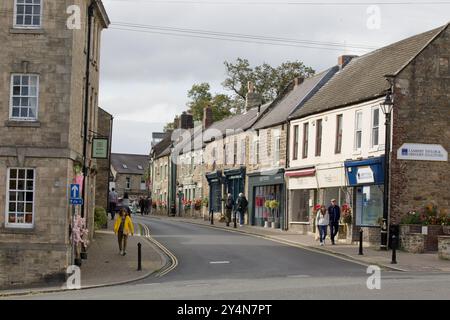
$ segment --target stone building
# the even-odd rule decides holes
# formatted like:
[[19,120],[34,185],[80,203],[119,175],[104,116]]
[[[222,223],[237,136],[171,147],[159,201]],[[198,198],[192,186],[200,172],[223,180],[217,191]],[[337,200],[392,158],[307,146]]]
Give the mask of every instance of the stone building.
[[164,138],[152,148],[150,155],[150,169],[151,193],[152,201],[156,207],[152,212],[159,214],[168,215],[169,213],[171,196],[175,195],[175,188],[171,188],[170,182],[173,180],[173,176],[170,171],[174,169],[170,160],[171,156],[171,147],[173,144],[171,131],[166,133]]
[[147,155],[111,153],[111,162],[112,184],[118,194],[119,198],[123,198],[126,192],[131,200],[139,199],[139,197],[145,197],[149,196],[149,191],[147,187],[147,174],[149,163],[149,156]]
[[[347,236],[350,241],[356,240],[355,230],[363,229],[365,240],[371,244],[380,245],[385,181],[385,116],[382,111],[382,104],[387,100],[393,102],[391,130],[392,149],[389,155],[390,160],[389,211],[387,225],[397,225],[408,211],[422,208],[428,203],[434,203],[443,212],[448,212],[450,188],[447,182],[450,172],[447,154],[450,138],[449,71],[450,31],[448,25],[408,38],[362,56],[354,58],[324,86],[321,90],[293,115],[290,124],[290,164],[288,186],[291,196],[290,206],[303,208],[300,218],[306,226],[312,222],[309,218],[315,203],[329,204],[331,198],[337,199],[340,204],[348,204],[352,209],[352,230]],[[425,156],[412,158],[410,152],[417,154],[421,150]],[[435,150],[427,156],[426,150]]]
[[[75,175],[84,175],[84,209],[82,213],[87,219],[88,229],[93,230],[93,218],[96,163],[90,156],[89,132],[96,131],[97,124],[101,31],[109,26],[109,20],[101,1],[92,1],[91,6],[87,0],[36,0],[23,3],[12,0],[5,0],[0,2],[0,80],[0,212],[0,245],[0,287],[20,286],[43,281],[60,280],[64,278],[67,266],[73,264],[72,255],[73,251],[69,234],[72,213],[69,205],[68,186],[75,181]],[[67,8],[71,5],[78,5],[81,13],[81,28],[69,29],[66,24]]]
[[[248,184],[249,214],[251,225],[264,226],[266,221],[272,223],[274,228],[288,229],[290,227],[295,227],[287,215],[286,206],[286,199],[285,170],[287,163],[288,144],[287,144],[289,128],[288,121],[289,116],[304,105],[316,92],[332,78],[339,68],[336,66],[307,79],[299,78],[293,80],[285,89],[271,104],[259,120],[253,125],[252,129],[255,133],[250,151],[255,161],[247,166]],[[271,208],[266,207],[269,202],[279,204]]]
[[107,210],[108,206],[108,201],[109,188],[111,173],[111,154],[112,138],[113,120],[113,116],[101,108],[99,108],[98,115],[97,136],[107,137],[109,142],[108,149],[108,159],[97,159],[96,189],[95,194],[95,207],[101,207]]

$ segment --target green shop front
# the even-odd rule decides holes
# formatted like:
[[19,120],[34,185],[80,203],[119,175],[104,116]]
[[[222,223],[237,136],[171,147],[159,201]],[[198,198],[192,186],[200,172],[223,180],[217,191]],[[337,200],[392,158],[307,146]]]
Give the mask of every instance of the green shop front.
[[380,224],[383,214],[384,169],[384,157],[375,157],[362,160],[352,161],[346,161],[345,164],[348,186],[353,188],[353,214],[354,226],[358,229],[363,228],[364,234],[364,240],[372,244],[380,244]]
[[209,186],[209,211],[212,211],[216,213],[222,213],[222,187],[224,178],[221,171],[219,170],[217,171],[206,174],[206,178],[208,182]]
[[271,171],[259,172],[248,174],[249,206],[250,224],[256,226],[286,229],[285,222],[285,188],[284,169],[280,169],[275,171]]
[[225,192],[226,194],[230,193],[235,201],[236,201],[240,193],[244,193],[245,187],[246,167],[239,167],[241,168],[224,170],[223,172],[224,176]]

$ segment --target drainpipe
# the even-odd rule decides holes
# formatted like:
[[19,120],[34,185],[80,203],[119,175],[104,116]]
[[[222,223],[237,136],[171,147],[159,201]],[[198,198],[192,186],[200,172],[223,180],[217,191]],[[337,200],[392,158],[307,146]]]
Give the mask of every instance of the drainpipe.
[[[286,196],[285,197],[285,213],[284,230],[288,231],[289,227],[289,193],[287,179],[285,175],[284,180],[285,184],[284,191]],[[288,119],[285,123],[286,127],[287,125],[286,134],[286,146],[285,165],[285,169],[289,168],[290,164],[290,142],[291,144],[290,137],[290,123]]]
[[84,201],[81,212],[83,218],[86,216],[85,212],[86,208],[86,204],[85,206],[87,192],[86,191],[86,182],[88,174],[87,159],[87,152],[88,132],[89,106],[90,72],[90,65],[91,43],[92,20],[94,12],[94,4],[92,1],[88,7],[87,16],[88,16],[87,33],[87,41],[86,64],[85,87],[84,115],[84,128],[83,151],[83,199]]

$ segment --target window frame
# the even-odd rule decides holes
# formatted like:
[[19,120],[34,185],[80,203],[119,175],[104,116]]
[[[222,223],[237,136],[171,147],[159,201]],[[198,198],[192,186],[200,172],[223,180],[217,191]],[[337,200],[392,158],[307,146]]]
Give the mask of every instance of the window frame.
[[[315,121],[316,125],[316,135],[315,148],[315,155],[316,157],[320,157],[321,156],[322,146],[323,127],[323,123],[322,119],[318,119]],[[319,123],[320,125],[320,132],[319,129]]]
[[131,177],[126,177],[126,181],[125,190],[131,190]]
[[336,115],[336,127],[335,146],[335,154],[341,154],[342,150],[342,146],[343,130],[343,114],[340,114]]
[[309,140],[309,122],[307,122],[303,124],[303,133],[302,152],[302,159],[304,159],[308,158]]
[[293,126],[293,160],[298,160],[299,138],[299,126],[298,124]]
[[[355,121],[354,140],[354,150],[356,151],[360,151],[362,147],[362,128],[363,116],[363,112],[362,110],[359,110],[355,111]],[[361,115],[361,119],[360,128],[358,128],[358,117],[359,113]],[[359,141],[360,145],[358,147],[358,132],[360,132],[360,137]]]
[[[39,106],[39,88],[40,78],[39,74],[27,73],[12,73],[10,79],[10,95],[9,116],[9,120],[14,121],[26,121],[31,122],[38,121],[39,117],[38,118]],[[29,77],[29,82],[31,76],[36,77],[36,96],[30,96],[32,95],[25,96],[29,99],[32,98],[36,98],[35,116],[34,118],[26,117],[13,117],[13,100],[18,96],[14,96],[13,87],[14,89],[14,77],[19,75],[22,82],[22,77],[25,76]],[[19,110],[23,109],[20,105]],[[21,94],[18,97],[22,98]],[[20,87],[22,88],[22,84]],[[30,88],[30,86],[27,87]]]
[[[4,224],[6,228],[23,229],[33,229],[35,225],[35,210],[36,188],[36,168],[26,167],[20,168],[22,167],[7,167],[7,181],[6,190],[5,213],[5,222]],[[28,170],[33,170],[33,188],[32,192],[33,196],[32,207],[32,224],[22,223],[9,223],[9,208],[10,202],[9,198],[10,188],[10,174],[11,170],[25,170],[26,174]],[[24,193],[28,192],[25,185]],[[26,212],[24,212],[24,218],[26,218]],[[23,204],[26,206],[26,199]],[[26,177],[24,181],[28,180]],[[17,199],[15,203],[17,204]],[[18,192],[20,191],[15,191]]]
[[[381,121],[380,112],[380,107],[373,107],[371,111],[371,147],[374,148],[378,147],[380,144],[380,119]],[[374,118],[375,112],[377,109],[378,111],[378,123],[376,127],[375,127],[374,123],[375,117]],[[375,128],[377,131],[377,144],[374,144],[374,136],[375,138],[374,132]]]
[[[13,28],[16,29],[31,29],[35,30],[42,29],[43,25],[43,5],[44,1],[42,0],[38,0],[40,1],[39,6],[40,4],[39,21],[39,25],[33,25],[17,24],[17,14],[18,16],[17,9],[18,5],[17,0],[14,0],[14,4],[13,23]],[[24,7],[26,7],[27,3],[23,3]],[[29,4],[27,5],[35,6],[35,4]],[[25,13],[24,15],[24,22],[25,20]]]

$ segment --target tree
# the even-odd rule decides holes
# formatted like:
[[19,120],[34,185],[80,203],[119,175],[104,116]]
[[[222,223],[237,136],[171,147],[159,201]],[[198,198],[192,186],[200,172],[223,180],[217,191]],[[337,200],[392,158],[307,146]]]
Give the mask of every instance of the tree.
[[305,66],[301,61],[288,61],[283,63],[277,67],[273,67],[266,63],[252,68],[247,59],[238,58],[235,62],[224,62],[226,69],[227,77],[222,84],[224,88],[233,92],[241,101],[245,101],[247,90],[247,86],[248,82],[253,82],[256,91],[262,96],[263,102],[269,102],[276,98],[291,81],[297,77],[311,77],[316,72],[311,68]]
[[218,94],[212,95],[210,92],[210,85],[207,83],[202,83],[200,84],[194,84],[190,90],[189,90],[187,95],[190,100],[187,104],[189,111],[193,116],[194,121],[201,121],[203,118],[204,109],[208,106],[212,107],[214,121],[219,121],[228,116],[232,114],[230,110],[232,106],[232,101],[228,95],[222,94]]

